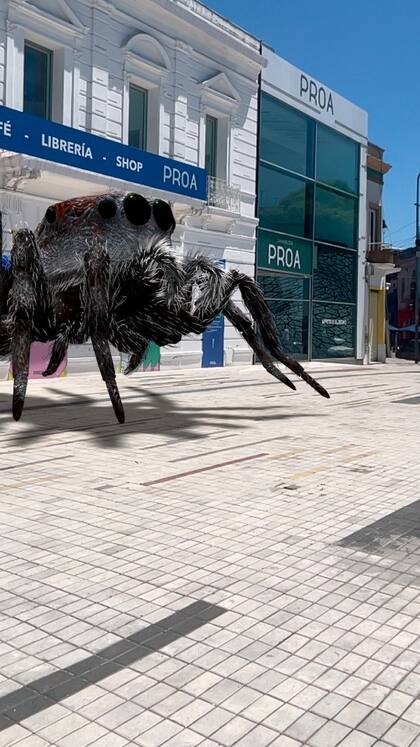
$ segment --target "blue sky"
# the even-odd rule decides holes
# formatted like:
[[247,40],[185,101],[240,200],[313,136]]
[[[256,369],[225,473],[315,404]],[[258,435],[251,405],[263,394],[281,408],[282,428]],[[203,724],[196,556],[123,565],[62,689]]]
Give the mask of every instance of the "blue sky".
[[354,0],[347,2],[340,0],[256,0],[208,0],[206,4],[268,43],[280,55],[366,110],[369,115],[369,139],[386,149],[384,157],[393,167],[385,178],[384,199],[384,214],[389,230],[385,235],[385,240],[403,248],[411,244],[415,233],[415,219],[416,175],[420,168],[420,0]]

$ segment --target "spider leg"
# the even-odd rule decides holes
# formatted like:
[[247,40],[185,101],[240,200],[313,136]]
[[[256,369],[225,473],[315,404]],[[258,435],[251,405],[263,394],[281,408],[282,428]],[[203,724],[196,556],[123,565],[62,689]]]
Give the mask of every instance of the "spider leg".
[[312,377],[308,374],[300,363],[290,356],[281,350],[278,342],[275,324],[270,311],[262,293],[257,284],[250,277],[232,270],[232,275],[236,277],[236,281],[244,301],[246,307],[259,328],[264,345],[274,358],[284,364],[294,373],[309,385],[322,396],[326,398],[330,397],[329,393]]
[[241,334],[257,356],[268,373],[272,375],[291,389],[296,390],[296,388],[292,381],[277,369],[258,337],[253,328],[252,322],[231,300],[224,308],[223,313],[232,324]]
[[53,375],[57,370],[64,359],[66,355],[68,348],[68,343],[64,333],[60,333],[54,342],[49,362],[47,367],[42,373],[43,376],[46,377]]
[[124,371],[124,374],[127,375],[135,371],[140,365],[146,351],[148,345],[148,341],[144,339],[144,343],[136,352],[132,353],[129,361]]
[[97,241],[86,253],[84,258],[86,277],[86,297],[85,317],[100,372],[106,384],[113,408],[118,421],[124,424],[125,416],[116,381],[115,370],[108,341],[109,321],[109,256],[105,247]]
[[72,322],[61,329],[54,342],[49,362],[46,370],[42,372],[42,375],[46,377],[50,376],[55,373],[66,356],[70,343],[74,340],[75,334],[75,325]]
[[12,410],[14,419],[18,421],[21,417],[24,406],[29,370],[30,349],[37,301],[36,294],[36,279],[40,266],[35,240],[33,233],[27,230],[21,230],[16,233],[11,253],[12,267],[12,283],[9,295],[9,311],[11,323],[11,358],[14,381]]

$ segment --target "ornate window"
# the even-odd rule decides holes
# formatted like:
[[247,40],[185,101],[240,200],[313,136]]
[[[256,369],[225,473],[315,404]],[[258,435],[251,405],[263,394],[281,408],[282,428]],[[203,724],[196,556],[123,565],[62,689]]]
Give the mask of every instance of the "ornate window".
[[137,33],[128,40],[122,49],[124,54],[124,94],[123,117],[123,142],[156,153],[160,153],[160,134],[162,114],[161,90],[171,69],[170,59],[165,49],[157,39],[145,33]]

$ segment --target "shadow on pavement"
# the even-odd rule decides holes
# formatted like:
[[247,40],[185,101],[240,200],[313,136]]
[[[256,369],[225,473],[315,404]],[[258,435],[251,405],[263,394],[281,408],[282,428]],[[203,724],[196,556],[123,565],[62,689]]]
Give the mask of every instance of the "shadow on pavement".
[[[0,429],[4,434],[3,441],[15,446],[25,446],[56,434],[64,433],[69,436],[63,443],[67,445],[85,440],[88,435],[99,445],[108,448],[122,446],[126,436],[132,434],[157,434],[178,440],[187,440],[204,438],[208,435],[199,431],[207,427],[231,430],[243,428],[246,423],[281,420],[302,417],[320,417],[320,413],[285,412],[286,404],[255,407],[242,406],[200,407],[190,407],[179,402],[174,397],[144,389],[122,393],[122,399],[126,415],[125,425],[120,425],[115,421],[113,411],[107,395],[94,397],[51,389],[46,390],[55,397],[39,396],[28,393],[20,425],[14,423],[11,412],[11,394],[0,399]],[[295,409],[300,404],[296,400]]]
[[[199,600],[167,616],[159,622],[142,627],[139,631],[108,646],[98,652],[45,676],[39,678],[5,695],[0,697],[0,732],[8,729],[15,724],[20,723],[97,683],[121,671],[148,656],[160,651],[183,637],[187,636],[226,612],[225,608]],[[9,743],[1,739],[1,744]]]

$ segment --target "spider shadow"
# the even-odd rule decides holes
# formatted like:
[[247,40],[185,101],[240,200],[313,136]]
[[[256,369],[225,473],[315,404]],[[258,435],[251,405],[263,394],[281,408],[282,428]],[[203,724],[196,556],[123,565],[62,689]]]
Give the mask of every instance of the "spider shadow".
[[[276,405],[256,407],[243,406],[195,407],[184,404],[172,396],[143,388],[121,387],[121,394],[126,416],[125,425],[119,425],[115,420],[113,411],[106,392],[102,395],[88,396],[51,387],[46,390],[55,397],[28,392],[21,421],[17,424],[12,420],[11,407],[11,395],[0,395],[0,429],[4,434],[2,441],[10,447],[23,448],[61,434],[68,436],[62,441],[54,440],[66,446],[92,439],[98,446],[110,449],[123,448],[128,437],[134,434],[145,436],[156,435],[168,437],[168,446],[172,442],[202,439],[208,437],[208,428],[233,431],[251,428],[254,422],[281,420],[305,417],[319,417],[319,413],[285,413],[285,405]],[[139,442],[139,451],[149,444]]]

